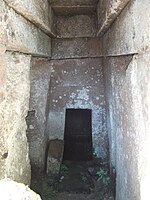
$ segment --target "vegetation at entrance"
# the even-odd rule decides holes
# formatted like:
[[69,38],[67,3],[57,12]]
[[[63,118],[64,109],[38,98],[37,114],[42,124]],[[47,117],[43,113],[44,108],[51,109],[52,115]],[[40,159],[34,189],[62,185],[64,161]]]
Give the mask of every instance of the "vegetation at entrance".
[[62,164],[60,168],[60,174],[64,176],[68,175],[69,169],[65,164]]
[[97,200],[103,200],[105,195],[104,194],[103,192],[97,192],[96,196],[97,198]]
[[41,196],[43,196],[45,200],[48,200],[56,197],[58,193],[58,191],[53,189],[49,187],[47,186],[49,185],[45,185],[43,188],[43,195]]
[[113,187],[112,176],[109,176],[109,169],[107,166],[99,165],[95,165],[95,164],[97,160],[93,160],[90,162],[80,162],[64,161],[61,166],[60,168],[60,172],[57,177],[50,176],[46,176],[42,183],[42,192],[41,196],[43,200],[67,200],[65,199],[71,200],[69,199],[77,200],[81,199],[84,200],[88,199],[93,200],[100,200],[109,199],[113,200]]
[[101,168],[97,171],[96,175],[98,175],[98,181],[100,181],[106,186],[108,186],[110,183],[110,177],[108,175],[107,171],[102,168]]
[[44,197],[47,199],[50,199],[56,197],[58,192],[54,190],[49,191],[51,190],[47,191],[44,193]]
[[82,176],[81,178],[84,183],[86,183],[88,179],[87,176],[83,175]]

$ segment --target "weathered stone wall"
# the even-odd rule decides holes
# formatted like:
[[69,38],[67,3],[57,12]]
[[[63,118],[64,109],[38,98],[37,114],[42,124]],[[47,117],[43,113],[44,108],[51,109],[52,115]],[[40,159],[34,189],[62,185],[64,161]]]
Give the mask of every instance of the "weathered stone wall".
[[107,108],[107,127],[109,135],[110,145],[110,158],[111,164],[114,168],[116,165],[116,155],[117,151],[116,142],[118,135],[117,136],[117,131],[119,120],[117,121],[116,115],[117,116],[116,112],[118,112],[118,107],[120,106],[118,102],[119,100],[120,102],[120,91],[124,84],[125,84],[124,81],[126,77],[126,69],[130,62],[131,62],[132,56],[128,56],[124,57],[123,56],[118,58],[117,57],[113,58],[114,57],[105,58],[103,61],[104,68],[103,69],[104,73],[105,87],[105,92]]
[[67,38],[84,37],[94,37],[96,34],[96,16],[94,15],[76,15],[72,16],[57,16],[56,31],[59,38]]
[[[100,42],[99,43],[99,38],[95,37],[96,36],[97,28],[97,23],[96,16],[94,15],[85,15],[82,14],[78,15],[74,15],[70,16],[70,15],[57,16],[56,19],[56,31],[58,36],[57,39],[52,39],[52,58],[56,59],[67,58],[79,58],[86,57],[84,58],[91,57],[100,57],[102,53],[102,46]],[[75,4],[74,8],[75,10],[78,6],[74,3]]]
[[48,94],[50,83],[50,78],[51,70],[50,66],[49,61],[48,59],[40,58],[32,58],[32,64],[30,76],[31,78],[31,84],[30,97],[30,101],[29,110],[35,110],[35,113],[37,117],[37,120],[40,125],[41,132],[44,133],[46,121],[46,118]]
[[[93,1],[89,0],[85,1],[81,0],[73,1],[63,0],[65,1],[51,1],[50,5],[51,5],[57,15],[56,20],[56,32],[58,37],[52,40],[52,60],[50,63],[52,70],[51,78],[50,103],[49,107],[50,109],[48,120],[48,124],[49,140],[51,141],[64,140],[65,116],[65,112],[67,108],[76,108],[91,109],[93,114],[92,124],[93,134],[93,146],[98,157],[100,157],[102,161],[108,161],[108,140],[105,121],[105,103],[101,60],[100,58],[102,50],[102,46],[98,38],[96,38],[97,27],[96,12],[96,5],[97,1]],[[47,172],[58,173],[62,157],[59,160],[53,157],[49,151],[48,153],[47,167]],[[86,12],[82,12],[84,8]]]
[[41,200],[40,196],[33,191],[29,188],[23,184],[21,183],[17,183],[17,182],[5,179],[4,179],[0,181],[0,193],[2,198],[6,200],[21,200],[19,199],[24,200],[28,199],[33,200]]
[[98,32],[97,34],[98,36],[102,36],[109,28],[119,15],[125,7],[130,0],[99,0],[97,7],[98,28]]
[[50,3],[52,7],[57,5],[60,6],[77,6],[75,7],[80,6],[95,6],[97,4],[97,0],[49,0]]
[[11,8],[2,0],[0,2],[1,5],[0,10],[1,27],[0,34],[0,44],[2,44],[6,46],[6,50],[15,51],[40,56],[45,56],[50,57],[51,55],[51,38],[48,36],[34,25],[34,24],[27,20],[25,18],[18,14]]
[[27,0],[4,0],[6,3],[18,13],[22,15],[25,18],[42,30],[42,31],[51,36],[54,36],[53,21],[53,11],[50,6],[48,0]]
[[148,178],[150,174],[149,167],[150,162],[149,150],[150,140],[149,136],[150,124],[150,113],[149,115],[150,107],[150,96],[149,92],[150,88],[150,70],[149,66],[150,54],[145,54],[141,55],[130,56],[124,57],[112,57],[105,59],[104,63],[105,65],[106,87],[106,92],[107,102],[109,114],[109,126],[108,126],[111,147],[111,161],[112,165],[116,167],[117,175],[117,200],[134,199],[148,199],[147,194],[148,196],[149,190],[147,187],[148,182]]
[[[26,134],[26,130],[27,128],[25,118],[29,109],[30,81],[30,65],[31,55],[46,57],[51,57],[51,38],[50,38],[52,27],[52,23],[51,16],[54,14],[49,10],[48,2],[36,1],[9,1],[0,0],[0,27],[1,25],[0,34],[0,86],[0,137],[0,179],[8,177],[18,182],[20,182],[30,185],[30,180],[31,172],[29,158],[29,152]],[[43,126],[39,126],[42,130]],[[42,115],[40,120],[43,120]],[[46,28],[50,25],[49,29]]]
[[42,171],[44,170],[45,158],[46,146],[47,142],[47,138],[45,130],[46,129],[47,109],[48,97],[49,93],[50,79],[50,72],[51,74],[50,65],[48,59],[36,58],[32,58],[32,64],[30,78],[31,76],[31,81],[30,100],[29,111],[27,119],[28,128],[27,133],[29,143],[30,151],[30,157],[32,169],[35,171],[36,170]]
[[78,15],[83,14],[81,15],[88,14],[86,15],[93,14],[96,12],[96,6],[98,1],[96,0],[49,0],[50,4],[52,7],[56,15],[64,15],[62,16],[67,15],[68,16],[74,15]]
[[[108,128],[110,141],[110,153],[111,163],[116,169],[117,178],[116,181],[117,185],[116,190],[116,199],[119,200],[133,199],[140,200],[147,200],[149,197],[148,181],[150,177],[150,158],[149,153],[150,140],[149,136],[150,124],[150,92],[150,69],[149,65],[150,57],[149,51],[150,43],[149,31],[150,27],[150,3],[148,0],[140,1],[136,0],[130,2],[116,20],[111,27],[103,37],[103,53],[106,58],[103,63],[104,65],[105,85],[106,95]],[[125,55],[133,54],[130,56],[125,56]]]
[[0,104],[4,99],[5,94],[6,90],[5,92],[6,88],[6,64],[4,56],[5,54],[6,49],[4,45],[0,44]]
[[7,53],[3,55],[5,63],[5,92],[3,100],[0,105],[0,165],[0,178],[8,177],[16,181],[25,183],[26,184],[30,184],[30,165],[28,155],[28,147],[26,135],[26,126],[25,117],[26,117],[29,105],[29,97],[30,83],[29,79],[30,67],[30,56],[26,56],[22,54],[14,53]]
[[53,59],[72,58],[79,58],[96,57],[100,57],[102,50],[102,46],[100,43],[98,38],[70,38],[66,39],[63,38],[59,39],[52,39],[52,57]]
[[63,140],[64,136],[65,112],[66,108],[75,108],[92,109],[92,122],[93,146],[98,157],[99,157],[103,160],[107,160],[108,156],[107,141],[107,137],[105,119],[105,103],[104,92],[103,79],[101,59],[97,58],[88,58],[86,59],[77,59],[55,60],[51,61],[50,64],[52,68],[51,81],[50,107],[49,120],[48,125],[49,123],[49,139],[51,140],[59,138]]
[[117,19],[111,28],[105,35],[103,39],[104,55],[117,55],[130,54],[139,53],[145,51],[149,51],[150,47],[150,36],[149,32],[150,28],[150,11],[149,13],[150,5],[150,1],[148,0],[139,1],[135,0],[135,1],[129,3]]

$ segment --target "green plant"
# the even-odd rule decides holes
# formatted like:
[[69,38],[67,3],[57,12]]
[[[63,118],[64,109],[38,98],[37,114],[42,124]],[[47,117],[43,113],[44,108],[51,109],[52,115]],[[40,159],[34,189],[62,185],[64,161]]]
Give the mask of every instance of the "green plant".
[[57,191],[53,189],[48,187],[49,186],[44,186],[43,190],[43,194],[44,198],[48,200],[49,199],[56,197],[58,192]]
[[84,183],[86,183],[88,179],[87,176],[83,175],[82,176],[81,178]]
[[104,199],[104,195],[103,192],[98,192],[96,195],[98,200],[103,200]]
[[90,193],[94,193],[94,188],[90,187],[89,189]]
[[60,174],[66,176],[64,175],[68,175],[69,169],[65,164],[62,164],[60,168]]
[[110,183],[110,177],[108,175],[107,171],[102,168],[100,168],[97,172],[96,174],[98,175],[98,181],[101,181],[104,185],[108,186]]

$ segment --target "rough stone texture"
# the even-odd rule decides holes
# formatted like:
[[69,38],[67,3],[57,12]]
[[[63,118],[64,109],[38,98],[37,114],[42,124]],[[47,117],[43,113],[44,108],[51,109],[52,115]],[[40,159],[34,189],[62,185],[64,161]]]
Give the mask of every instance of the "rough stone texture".
[[[117,128],[116,109],[116,104],[117,100],[120,96],[118,97],[117,95],[119,94],[120,90],[124,83],[125,75],[126,75],[125,72],[126,68],[131,61],[132,57],[133,56],[125,56],[127,57],[113,58],[105,58],[103,63],[104,65],[104,70],[105,90],[105,94],[107,107],[107,126],[109,138],[110,161],[110,162],[113,167],[116,167],[116,155],[117,151],[116,146],[116,140],[118,136],[117,133]],[[121,83],[118,83],[116,79],[116,76],[120,81]],[[122,82],[121,81],[122,78]]]
[[145,0],[141,1],[136,0],[130,2],[117,19],[109,30],[105,35],[103,39],[104,54],[109,55],[117,55],[128,54],[139,53],[143,51],[149,51],[150,49],[150,36],[149,32],[150,28],[150,2],[149,0]]
[[4,45],[0,45],[0,103],[4,100],[6,89],[6,64],[4,56],[5,54],[6,49]]
[[66,38],[83,37],[94,37],[96,34],[96,19],[95,15],[76,15],[74,16],[58,16],[57,18],[56,31],[59,38]]
[[20,15],[18,14],[12,9],[8,6],[6,4],[3,0],[0,0],[1,7],[0,8],[0,19],[1,23],[0,38],[0,44],[6,45],[6,49],[8,50],[15,51],[32,54],[35,55],[46,56],[50,57],[51,55],[51,38],[45,34],[43,32],[30,22],[28,21]]
[[61,110],[63,111],[53,111],[51,112],[50,110],[48,117],[48,124],[47,131],[49,135],[49,140],[59,139],[63,140],[64,139],[64,135],[65,121],[65,109]]
[[30,184],[30,175],[31,175],[29,159],[28,154],[28,147],[26,135],[26,126],[25,117],[27,113],[29,106],[29,98],[30,82],[29,78],[30,64],[30,56],[27,56],[19,54],[6,53],[4,59],[5,57],[6,69],[6,88],[5,99],[1,102],[0,109],[0,168],[0,179],[7,177],[19,182],[25,183],[26,184]]
[[45,133],[41,132],[41,128],[39,124],[35,115],[35,111],[29,111],[26,119],[28,127],[27,130],[27,135],[29,146],[29,155],[32,169],[32,173],[37,174],[43,172],[44,172],[45,166],[45,161],[46,157],[45,156],[47,144],[47,137],[43,134]]
[[48,0],[27,0],[4,0],[6,3],[18,13],[34,24],[47,34],[51,36],[54,36],[53,30],[53,12],[49,4]]
[[97,10],[98,24],[98,36],[102,36],[109,28],[125,7],[130,0],[99,0],[99,2],[97,6]]
[[34,200],[41,200],[40,196],[28,188],[28,186],[26,186],[23,184],[15,182],[11,180],[5,179],[4,179],[0,181],[0,189],[1,199],[6,200],[28,200],[26,199]]
[[[117,183],[116,191],[117,193],[116,200],[124,200],[128,199],[145,200],[149,199],[149,193],[148,182],[150,175],[150,158],[149,153],[150,140],[149,136],[150,124],[150,107],[149,109],[150,101],[149,93],[150,89],[150,67],[149,69],[150,56],[149,52],[150,46],[150,37],[149,33],[150,27],[150,3],[148,0],[140,1],[136,0],[130,2],[123,11],[105,35],[104,34],[103,41],[104,55],[107,56],[114,55],[137,54],[139,55],[134,55],[132,61],[128,60],[128,57],[111,57],[104,60],[104,67],[106,84],[106,101],[108,106],[109,120],[108,126],[111,148],[111,164],[116,167]],[[116,146],[116,150],[112,148]]]
[[96,6],[54,6],[51,8],[53,8],[55,15],[60,16],[67,16],[78,15],[82,14],[83,15],[91,15],[96,13]]
[[117,173],[117,193],[116,199],[119,200],[133,199],[140,200],[149,200],[149,194],[148,181],[150,177],[150,157],[149,153],[150,139],[149,133],[150,127],[150,71],[149,65],[150,59],[150,55],[148,52],[147,54],[135,55],[131,61],[131,56],[125,57],[112,57],[105,59],[104,64],[105,62],[106,89],[107,105],[108,105],[110,125],[109,130],[111,149],[111,153],[114,160],[115,161],[111,160],[113,165],[115,165]]
[[44,170],[45,159],[46,143],[47,139],[45,130],[46,128],[47,110],[48,94],[50,82],[50,74],[51,72],[49,63],[48,59],[34,58],[32,60],[31,76],[30,74],[31,80],[30,101],[29,109],[30,109],[27,120],[28,126],[28,138],[30,150],[30,157],[31,163],[33,170],[36,169],[40,171]]
[[[75,108],[92,109],[92,114],[93,118],[92,120],[93,144],[98,157],[102,159],[107,160],[108,153],[107,148],[107,137],[105,119],[105,101],[104,94],[103,79],[101,59],[95,58],[89,58],[87,59],[80,59],[58,60],[50,62],[52,68],[51,81],[51,94],[49,120],[48,125],[49,123],[49,136],[51,140],[56,138],[63,139],[64,135],[65,111],[66,108]],[[59,131],[57,130],[59,126]]]
[[64,148],[64,144],[63,140],[61,140],[55,139],[57,140],[53,140],[49,141],[48,147],[47,158],[47,174],[50,175],[55,175],[59,174],[60,168],[60,166],[62,162]]
[[58,0],[56,1],[50,1],[50,3],[56,15],[70,15],[89,14],[87,15],[92,14],[94,14],[96,11],[97,0],[85,0],[87,1],[83,0],[74,0],[76,1],[72,0],[73,1],[67,0],[63,0],[63,1]]
[[100,43],[98,38],[74,38],[72,39],[53,39],[52,42],[52,58],[56,59],[67,58],[74,58],[91,57],[99,57],[102,53],[102,46]]
[[[144,200],[144,199],[148,200],[150,193],[148,185],[150,177],[150,153],[149,155],[150,149],[150,133],[149,135],[150,129],[150,79],[150,53],[146,53],[142,55],[142,54],[136,57],[137,61],[135,64],[135,68],[137,79],[137,83],[135,84],[139,85],[139,93],[141,94],[141,98],[138,99],[141,105],[143,106],[139,109],[141,113],[136,113],[136,124],[138,131],[140,135],[140,140],[139,163],[139,169],[140,185],[141,199]],[[135,110],[137,110],[139,105],[137,102]],[[142,131],[144,134],[143,136],[141,133]],[[142,120],[139,120],[139,116],[140,118]],[[137,68],[136,64],[137,65],[139,66]],[[144,69],[143,71],[143,67],[144,65]]]
[[98,0],[49,0],[50,4],[52,7],[57,5],[62,6],[92,6],[97,4]]
[[31,76],[31,81],[30,100],[30,104],[29,109],[31,110],[35,110],[35,112],[37,119],[38,123],[40,126],[41,131],[44,135],[45,128],[47,107],[48,94],[50,83],[50,77],[51,71],[49,61],[48,59],[36,58],[32,58],[32,62],[31,73],[30,78]]

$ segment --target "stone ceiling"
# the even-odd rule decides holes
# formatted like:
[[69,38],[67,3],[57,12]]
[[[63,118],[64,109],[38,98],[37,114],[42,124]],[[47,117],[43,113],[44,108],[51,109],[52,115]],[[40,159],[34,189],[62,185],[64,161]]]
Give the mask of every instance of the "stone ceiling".
[[98,1],[99,0],[48,0],[50,1],[50,5],[51,5],[56,15],[68,15],[85,14],[94,14],[96,12],[96,8]]

